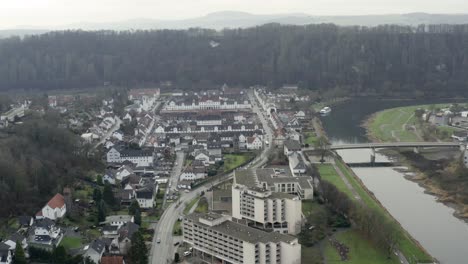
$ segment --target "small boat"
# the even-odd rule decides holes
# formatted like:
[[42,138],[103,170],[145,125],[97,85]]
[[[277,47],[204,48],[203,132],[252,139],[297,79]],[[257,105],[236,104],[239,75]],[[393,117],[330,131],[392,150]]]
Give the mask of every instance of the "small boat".
[[319,113],[323,115],[327,114],[331,112],[331,108],[329,107],[325,107],[321,109]]

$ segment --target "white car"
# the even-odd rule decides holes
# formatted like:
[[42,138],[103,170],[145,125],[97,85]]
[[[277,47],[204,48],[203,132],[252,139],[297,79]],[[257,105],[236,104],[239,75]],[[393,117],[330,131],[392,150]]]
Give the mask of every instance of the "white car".
[[186,251],[182,254],[185,256],[187,256],[191,255],[191,252],[190,251]]

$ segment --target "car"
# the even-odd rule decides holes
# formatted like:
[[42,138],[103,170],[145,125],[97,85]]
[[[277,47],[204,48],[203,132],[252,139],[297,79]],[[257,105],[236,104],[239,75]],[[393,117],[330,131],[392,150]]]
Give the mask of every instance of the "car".
[[157,242],[158,244],[162,241],[161,240],[160,238],[157,238]]
[[182,254],[185,256],[187,256],[191,255],[191,252],[190,251],[186,251]]
[[185,192],[188,193],[191,191],[187,189],[186,188]]
[[174,243],[174,246],[178,246],[180,243],[181,242],[178,242]]

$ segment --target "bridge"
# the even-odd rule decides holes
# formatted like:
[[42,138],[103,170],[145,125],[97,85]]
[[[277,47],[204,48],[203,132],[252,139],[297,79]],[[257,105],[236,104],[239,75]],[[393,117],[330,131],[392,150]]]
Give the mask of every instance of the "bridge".
[[444,148],[452,148],[464,146],[463,144],[455,142],[387,142],[383,143],[365,143],[349,144],[345,144],[331,145],[330,148],[332,150],[356,149],[369,149],[390,148],[427,148],[431,147]]
[[[458,148],[462,151],[465,151],[466,145],[456,142],[386,142],[382,143],[364,143],[348,144],[344,144],[330,145],[328,149],[334,151],[338,150],[355,149],[371,149],[370,162],[371,164],[375,163],[375,150],[385,148],[413,148],[415,153],[419,153],[419,148]],[[314,148],[304,148],[303,151],[307,151],[314,150]]]

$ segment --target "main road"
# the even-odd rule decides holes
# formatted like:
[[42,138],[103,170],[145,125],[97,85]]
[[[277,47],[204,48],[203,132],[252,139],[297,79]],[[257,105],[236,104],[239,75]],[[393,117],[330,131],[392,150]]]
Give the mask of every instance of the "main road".
[[[172,233],[173,229],[173,226],[180,216],[182,216],[186,204],[196,197],[200,196],[201,192],[205,192],[214,185],[229,180],[233,177],[233,172],[219,177],[213,177],[212,180],[207,182],[188,193],[182,192],[178,201],[175,202],[168,206],[161,216],[159,222],[156,224],[155,231],[150,252],[150,260],[151,264],[164,264],[171,263],[174,257],[175,249],[174,243],[181,241],[174,238]],[[270,127],[267,120],[260,109],[251,91],[249,91],[249,96],[252,107],[252,111],[257,114],[264,129],[266,139],[271,143],[267,146],[265,146],[259,155],[251,162],[246,167],[256,168],[260,167],[267,163],[269,154],[273,148],[273,131]]]

